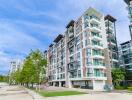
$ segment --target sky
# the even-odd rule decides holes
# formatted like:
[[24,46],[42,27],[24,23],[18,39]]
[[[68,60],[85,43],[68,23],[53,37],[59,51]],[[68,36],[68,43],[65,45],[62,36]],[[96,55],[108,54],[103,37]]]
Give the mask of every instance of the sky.
[[0,0],[0,74],[7,74],[10,68],[9,66],[9,62],[15,59],[22,59],[30,52],[31,48],[32,50],[39,49],[42,51],[44,51],[58,34],[63,33],[68,22],[73,19],[76,20],[90,7],[93,7],[103,14],[105,15],[109,14],[116,18],[117,20],[116,24],[117,32],[117,37],[118,43],[121,43],[130,40],[130,36],[128,27],[129,21],[128,17],[128,13],[126,9],[127,5],[124,2],[124,0],[7,0]]

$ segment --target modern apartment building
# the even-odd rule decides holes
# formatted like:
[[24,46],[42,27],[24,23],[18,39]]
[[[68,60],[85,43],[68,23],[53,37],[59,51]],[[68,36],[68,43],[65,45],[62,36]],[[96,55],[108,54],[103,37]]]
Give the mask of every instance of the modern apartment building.
[[108,16],[105,16],[105,24],[106,28],[107,40],[108,45],[109,53],[110,60],[111,68],[115,68],[119,67],[118,56],[118,49],[116,35],[116,24],[115,26],[116,19],[110,15],[106,15]]
[[23,68],[22,67],[23,61],[16,59],[18,60],[13,60],[10,62],[10,66],[9,77],[9,83],[15,84],[15,81],[10,78],[11,74],[19,69]]
[[126,72],[126,78],[125,76],[126,82],[129,84],[127,85],[132,85],[132,41],[128,41],[121,44],[121,57],[122,63],[121,61],[121,66],[125,68]]
[[132,0],[124,0],[125,2],[128,6],[127,8],[128,12],[128,17],[130,21],[129,29],[130,31],[131,39],[132,41]]
[[[104,86],[110,82],[106,82],[108,78],[112,85],[111,72],[111,66],[115,66],[116,65],[114,60],[116,59],[115,55],[112,53],[117,53],[113,50],[115,50],[116,42],[115,34],[113,34],[115,31],[114,26],[113,26],[116,20],[111,16],[109,15],[105,17],[104,15],[94,9],[90,7],[77,21],[72,20],[69,23],[66,27],[66,32],[65,30],[64,34],[59,34],[54,41],[49,47],[47,51],[44,52],[46,59],[47,57],[48,63],[48,67],[47,71],[49,79],[49,84],[55,86],[63,86],[71,88],[72,87],[76,87],[87,88],[97,90],[104,90]],[[111,58],[109,58],[109,55],[111,55]],[[109,69],[107,72],[107,68]]]
[[122,61],[120,65],[122,66],[120,67],[124,67],[126,70],[126,78],[125,76],[126,81],[128,84],[129,86],[131,84],[132,86],[132,77],[131,79],[132,75],[131,67],[132,65],[131,66],[132,60],[131,59],[132,49],[131,51],[132,45],[132,0],[124,0],[127,5],[128,15],[128,17],[130,21],[129,27],[131,39],[130,41],[127,41],[121,44],[121,52],[120,56],[122,56],[120,58]]
[[10,73],[17,71],[17,69],[21,68],[23,62],[22,61],[17,59],[18,60],[14,60],[10,62]]

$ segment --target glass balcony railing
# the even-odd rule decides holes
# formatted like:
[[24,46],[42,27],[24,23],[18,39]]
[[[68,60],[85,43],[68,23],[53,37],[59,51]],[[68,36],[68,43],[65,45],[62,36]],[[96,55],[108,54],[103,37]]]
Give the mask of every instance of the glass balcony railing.
[[101,27],[97,24],[90,24],[91,27],[94,28],[92,27],[99,29],[100,31]]
[[102,56],[104,55],[100,52],[93,52],[92,54],[93,56],[100,55],[98,56]]
[[92,43],[92,46],[99,46],[103,47],[103,44],[99,43]]
[[90,16],[90,19],[94,19],[98,21],[100,21],[100,19],[98,17],[94,16]]
[[99,35],[99,33],[95,33],[93,32],[90,34],[94,37],[97,37],[102,38],[102,35]]

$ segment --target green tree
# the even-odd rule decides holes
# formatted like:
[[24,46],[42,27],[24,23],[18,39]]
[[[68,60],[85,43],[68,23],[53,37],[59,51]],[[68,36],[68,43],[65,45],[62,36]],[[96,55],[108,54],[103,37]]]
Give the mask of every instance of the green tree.
[[8,76],[2,75],[0,75],[0,82],[7,82],[8,80]]
[[118,87],[120,87],[120,82],[124,81],[125,77],[125,73],[124,69],[118,68],[114,68],[116,69],[112,69],[112,73],[113,83],[115,88]]
[[30,55],[29,53],[31,59],[32,59],[33,64],[35,72],[34,76],[35,75],[34,79],[35,78],[36,83],[38,83],[39,87],[40,90],[40,85],[45,79],[46,68],[47,62],[45,58],[44,57],[43,53],[41,51],[37,50],[35,51],[31,51]]
[[31,83],[33,88],[33,84],[36,83],[39,85],[40,88],[40,84],[44,81],[45,81],[46,68],[47,62],[45,58],[44,57],[43,53],[39,50],[34,50],[36,51],[31,51],[27,57],[25,58],[22,68],[18,69],[18,70],[12,73],[11,73],[10,77],[13,82],[19,84],[19,83],[23,84],[21,85],[26,84],[27,87],[29,87],[29,83],[30,85]]

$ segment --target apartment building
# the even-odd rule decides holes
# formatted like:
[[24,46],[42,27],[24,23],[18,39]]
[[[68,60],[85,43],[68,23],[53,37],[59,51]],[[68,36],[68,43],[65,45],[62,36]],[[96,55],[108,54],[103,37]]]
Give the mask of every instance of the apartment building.
[[129,27],[131,39],[132,41],[132,0],[124,0],[127,5],[128,15],[129,21],[130,19],[130,23]]
[[17,71],[17,69],[21,68],[23,62],[22,61],[17,59],[18,60],[14,60],[10,62],[10,73]]
[[9,77],[9,83],[14,84],[15,84],[15,81],[10,78],[10,77],[12,73],[17,71],[17,70],[22,68],[23,61],[22,61],[18,59],[14,60],[13,59],[10,63]]
[[129,84],[127,85],[132,85],[132,77],[131,79],[132,75],[131,67],[132,65],[131,66],[132,60],[131,59],[132,49],[131,51],[132,45],[132,0],[125,0],[123,1],[127,4],[128,16],[128,17],[130,21],[129,27],[131,39],[130,41],[127,41],[121,44],[120,45],[120,66],[126,69],[126,78],[125,76],[126,82]]
[[116,19],[110,15],[106,15],[108,16],[105,16],[105,24],[106,28],[107,40],[109,52],[109,56],[110,60],[111,68],[115,68],[119,67],[118,56],[118,48],[116,36],[116,24],[115,26]]
[[128,85],[132,85],[132,41],[128,41],[121,44],[121,55],[120,53],[121,57],[121,61],[122,59],[121,66],[125,68],[126,72],[126,76],[125,79]]
[[[49,47],[47,51],[44,53],[47,58],[48,62],[48,67],[47,71],[49,79],[49,84],[53,86],[63,86],[71,88],[74,87],[86,88],[96,90],[104,90],[104,85],[108,84],[112,85],[111,72],[111,66],[116,66],[116,65],[113,59],[116,56],[112,53],[117,53],[113,50],[116,45],[116,42],[115,33],[113,37],[113,29],[112,24],[113,25],[115,25],[115,19],[111,16],[109,15],[105,17],[104,15],[97,11],[93,8],[90,7],[89,9],[84,12],[84,13],[77,21],[71,20],[66,27],[66,32],[65,30],[64,34],[59,34],[54,41]],[[107,33],[106,31],[108,30],[108,32],[111,31],[110,29],[112,29],[111,33]],[[109,58],[109,57],[111,53],[111,58]],[[107,79],[109,79],[109,82],[107,82]],[[110,35],[111,39],[109,40]],[[109,69],[108,71],[106,70]]]

